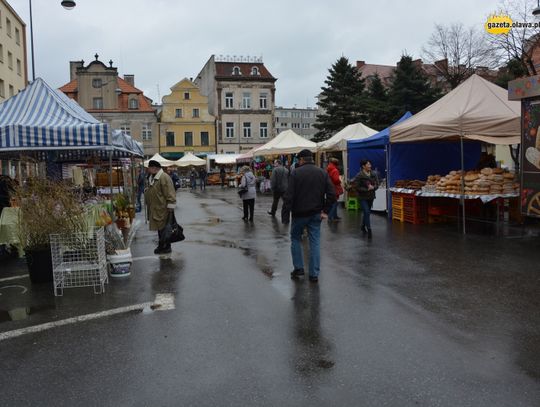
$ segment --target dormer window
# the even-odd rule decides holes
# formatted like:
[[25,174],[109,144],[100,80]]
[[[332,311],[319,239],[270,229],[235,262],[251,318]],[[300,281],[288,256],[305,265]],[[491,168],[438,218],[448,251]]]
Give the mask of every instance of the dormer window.
[[233,69],[233,75],[238,76],[242,75],[241,74],[241,71],[239,67],[237,66],[236,65]]
[[134,98],[129,100],[129,109],[138,109],[138,100]]
[[255,66],[251,68],[251,75],[256,76],[260,75],[260,73],[258,67]]

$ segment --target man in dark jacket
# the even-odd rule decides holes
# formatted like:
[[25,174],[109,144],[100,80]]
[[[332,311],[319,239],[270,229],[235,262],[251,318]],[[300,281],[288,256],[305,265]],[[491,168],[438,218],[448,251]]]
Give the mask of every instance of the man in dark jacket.
[[291,234],[291,250],[294,269],[290,277],[295,279],[304,274],[304,266],[301,239],[303,230],[307,227],[310,246],[309,271],[309,280],[317,283],[320,270],[320,231],[321,221],[327,218],[328,213],[336,198],[334,188],[327,173],[314,164],[312,154],[309,150],[302,150],[298,155],[300,165],[290,174],[287,191],[284,197],[284,211],[292,213]]
[[271,179],[271,187],[273,195],[273,201],[271,209],[268,213],[272,216],[275,216],[280,199],[282,199],[284,194],[287,190],[288,184],[289,171],[282,164],[281,160],[275,160],[274,164],[274,168],[272,172]]

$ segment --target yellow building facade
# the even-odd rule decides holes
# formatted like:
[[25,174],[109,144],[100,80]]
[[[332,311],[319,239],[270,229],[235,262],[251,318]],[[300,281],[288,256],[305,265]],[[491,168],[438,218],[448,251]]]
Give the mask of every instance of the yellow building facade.
[[187,152],[202,155],[216,152],[215,117],[209,113],[208,104],[208,98],[201,94],[196,84],[186,78],[174,85],[171,89],[171,93],[162,98],[162,105],[161,120],[158,124],[160,137],[160,154],[169,159],[177,159]]

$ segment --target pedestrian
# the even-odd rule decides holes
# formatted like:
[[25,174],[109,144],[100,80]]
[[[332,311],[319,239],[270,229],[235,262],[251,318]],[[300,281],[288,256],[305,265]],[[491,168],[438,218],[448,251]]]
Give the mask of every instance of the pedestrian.
[[167,171],[172,180],[175,191],[179,189],[180,187],[180,179],[175,171],[171,168],[169,168],[168,171]]
[[194,167],[191,167],[190,174],[190,181],[191,189],[192,191],[196,190],[196,180],[198,175]]
[[370,215],[375,197],[375,192],[378,188],[379,184],[376,174],[372,170],[372,163],[368,160],[365,159],[360,161],[361,170],[354,178],[352,182],[353,187],[356,191],[358,200],[359,200],[363,215],[361,230],[362,230],[364,236],[367,235],[370,240],[372,237],[372,232],[370,220]]
[[290,212],[292,216],[291,231],[291,250],[294,269],[291,273],[291,278],[296,279],[304,274],[304,265],[302,245],[302,232],[307,226],[310,247],[309,266],[309,281],[317,283],[320,270],[320,231],[321,221],[326,218],[329,211],[335,200],[335,192],[327,172],[316,166],[311,152],[306,149],[298,153],[299,165],[290,175],[287,191],[284,196],[284,211]]
[[145,185],[146,179],[146,172],[144,168],[145,167],[142,167],[137,178],[137,195],[136,212],[141,212],[142,210],[142,201],[141,199],[144,192]]
[[163,254],[172,252],[170,242],[164,241],[164,230],[170,220],[170,215],[172,215],[176,206],[176,195],[173,183],[170,177],[161,167],[160,163],[154,160],[150,160],[148,168],[149,175],[148,180],[148,185],[144,195],[146,204],[148,208],[149,229],[154,231],[158,231],[159,242],[158,246],[154,251],[155,254]]
[[203,165],[199,171],[200,189],[202,190],[200,191],[205,190],[206,184],[207,172]]
[[338,167],[340,161],[336,158],[333,157],[329,159],[329,163],[327,167],[327,171],[335,190],[336,200],[333,205],[328,215],[328,222],[338,221],[342,219],[337,215],[338,200],[343,191],[341,183],[340,175]]
[[274,161],[274,168],[272,172],[271,179],[271,188],[273,195],[273,201],[271,209],[268,213],[272,216],[275,216],[280,199],[283,199],[284,192],[286,192],[288,185],[289,170],[282,165],[282,161],[278,159]]
[[221,187],[224,188],[226,183],[226,171],[224,167],[222,166],[220,169],[220,175],[221,183]]
[[253,222],[254,214],[254,209],[256,193],[256,179],[249,166],[243,166],[240,171],[242,175],[240,183],[240,189],[247,189],[241,196],[243,203],[243,220],[245,221],[249,220],[249,221]]

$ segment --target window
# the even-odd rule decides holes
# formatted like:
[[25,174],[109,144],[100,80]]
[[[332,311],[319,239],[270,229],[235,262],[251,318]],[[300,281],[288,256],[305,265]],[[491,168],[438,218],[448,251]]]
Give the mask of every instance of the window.
[[182,110],[183,109],[175,109],[175,118],[181,118],[183,117]]
[[126,134],[130,136],[131,136],[131,131],[130,126],[129,124],[125,124],[120,126],[120,130]]
[[16,44],[19,45],[20,45],[20,32],[18,28],[15,28],[15,36]]
[[259,126],[260,134],[260,138],[268,138],[268,125],[265,121],[264,123],[260,123],[260,128]]
[[138,100],[133,98],[129,100],[129,109],[138,109],[139,105],[138,104]]
[[12,96],[14,96],[14,87],[11,85],[9,85],[9,94],[10,98]]
[[8,51],[8,65],[9,69],[13,70],[13,55],[12,53]]
[[267,94],[263,93],[259,95],[259,105],[260,109],[267,109]]
[[175,136],[174,132],[166,132],[166,146],[170,147],[175,145]]
[[312,113],[310,112],[303,112],[302,115],[302,117],[308,118],[312,117]]
[[248,92],[244,92],[243,95],[242,104],[242,108],[245,109],[250,109],[251,107],[251,94]]
[[11,22],[7,17],[6,19],[6,32],[9,37],[11,37]]
[[98,78],[94,78],[93,80],[92,78],[92,87],[95,88],[101,88],[102,86],[102,79]]
[[192,117],[195,118],[199,118],[200,114],[200,112],[199,108],[194,108],[192,112]]
[[3,64],[4,60],[3,55],[4,55],[3,50],[3,46],[4,45],[0,44],[0,62],[2,62]]
[[184,100],[189,100],[190,98],[190,93],[188,92],[184,92]]
[[294,129],[299,129],[300,127],[300,123],[291,123],[291,127]]
[[288,125],[288,123],[284,122],[282,122],[281,125],[281,127],[287,127]]
[[225,107],[229,109],[232,109],[234,106],[234,100],[233,93],[231,92],[227,92],[225,95]]
[[283,117],[289,117],[289,115],[287,111],[282,111],[281,113],[280,111],[280,116]]
[[184,132],[184,145],[187,146],[193,146],[193,133],[191,132]]
[[4,80],[0,79],[0,97],[5,97],[5,87]]
[[308,129],[310,128],[310,124],[308,123],[303,123],[302,126],[303,129]]
[[261,73],[259,73],[259,69],[258,68],[254,66],[255,67],[252,67],[251,71],[251,75],[257,76]]
[[201,145],[204,146],[209,146],[209,133],[207,132],[201,132]]
[[234,138],[234,122],[226,122],[226,138]]
[[93,98],[93,109],[103,109],[103,99],[100,97],[95,97],[97,98]]
[[246,138],[251,138],[251,123],[249,122],[244,122],[243,125],[243,137]]
[[236,65],[233,69],[233,75],[237,76],[242,74],[241,73],[241,72],[239,67],[237,66]]
[[18,58],[16,61],[17,74],[20,75],[22,75],[22,67],[21,62]]
[[299,112],[292,112],[292,113],[291,117],[294,118],[299,118],[301,117],[301,113]]
[[142,140],[145,141],[150,141],[152,138],[152,134],[151,125],[149,124],[143,124],[142,129]]

